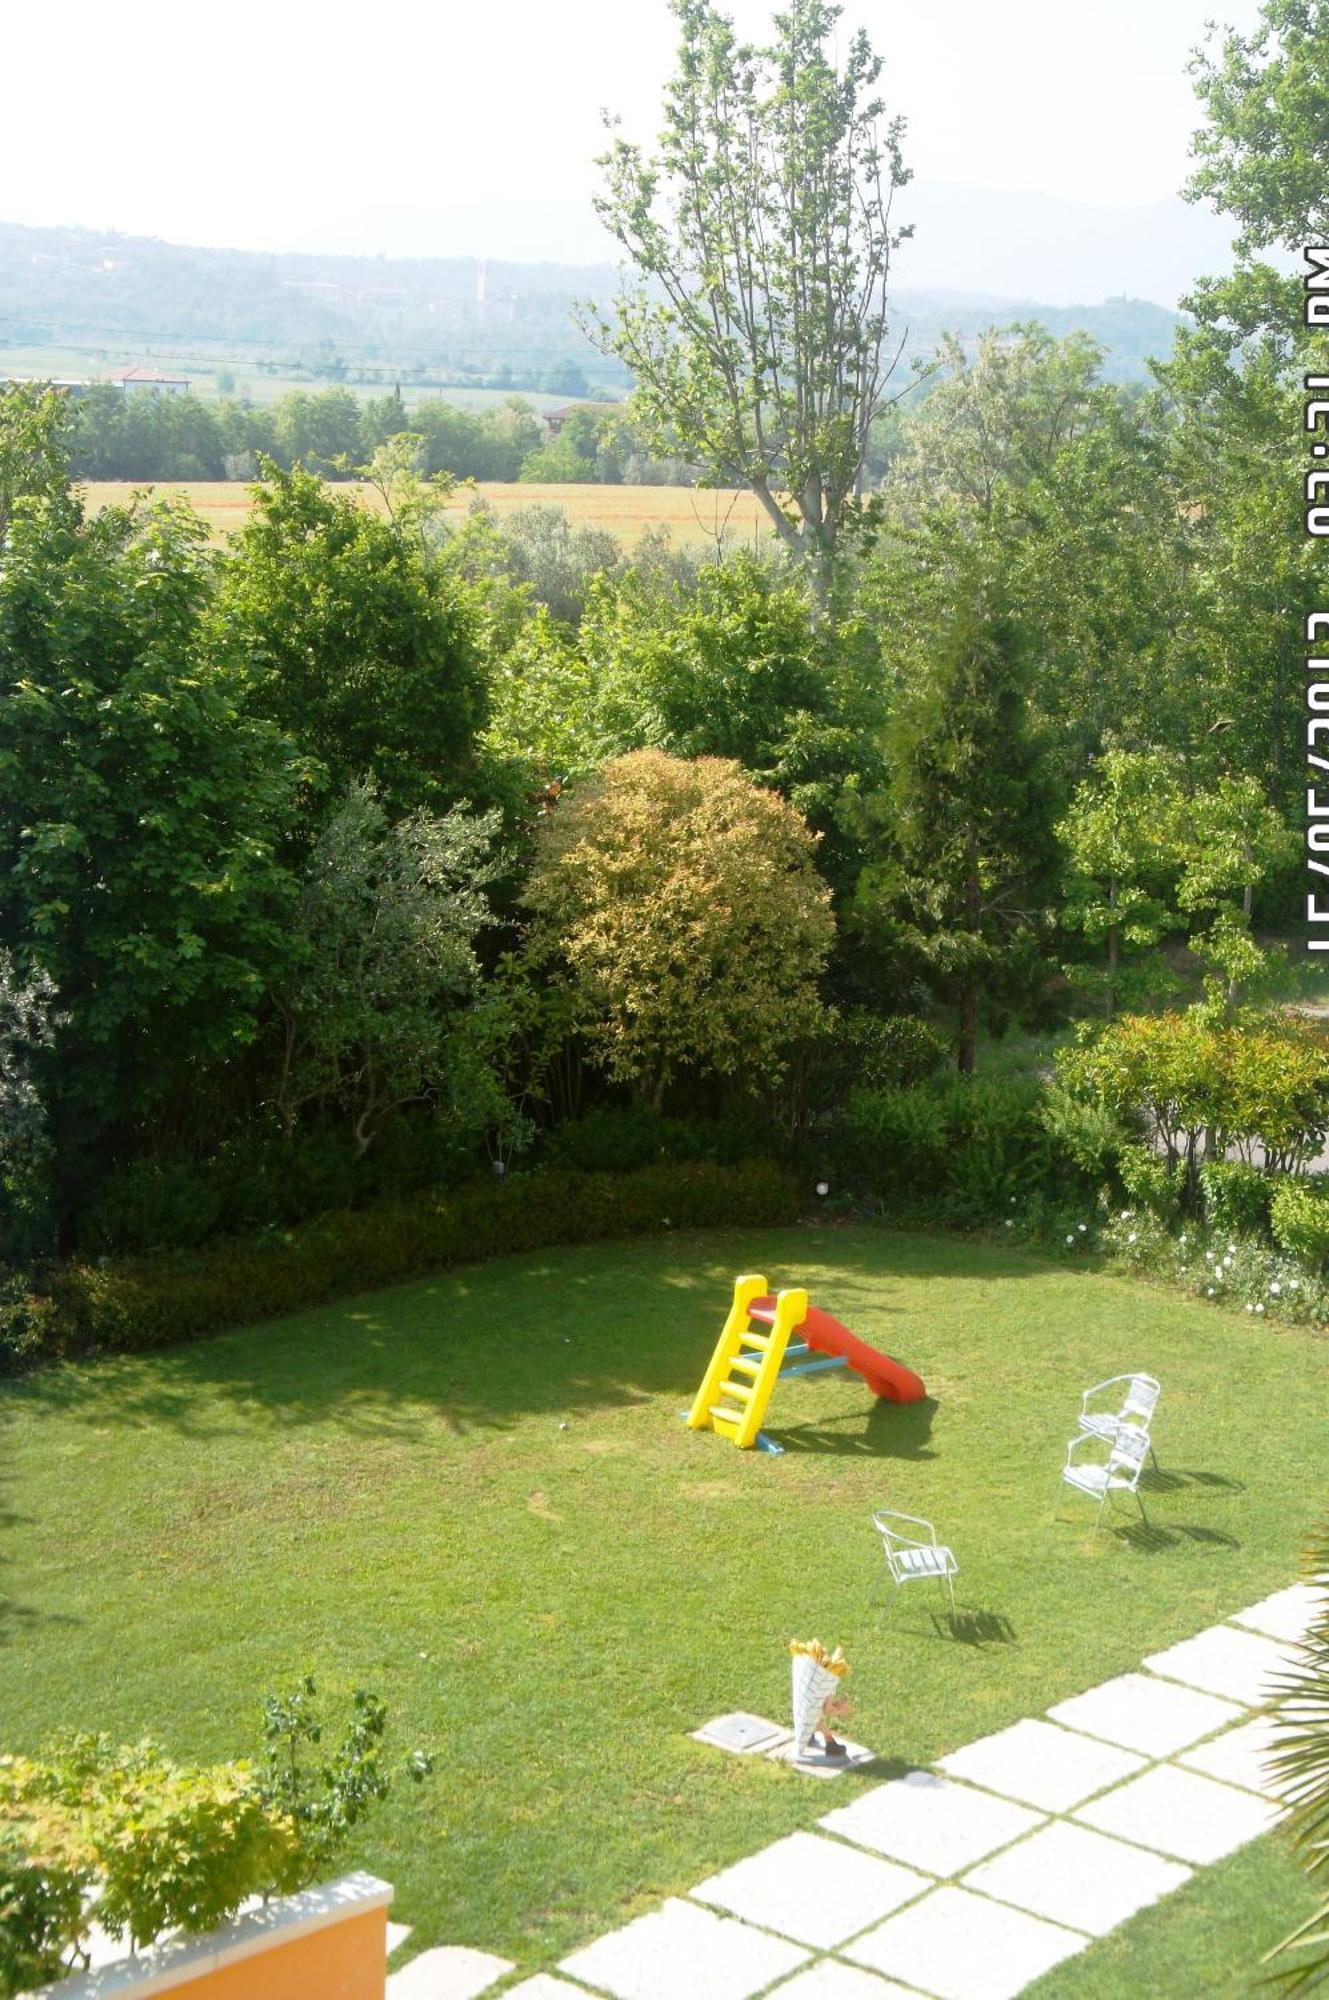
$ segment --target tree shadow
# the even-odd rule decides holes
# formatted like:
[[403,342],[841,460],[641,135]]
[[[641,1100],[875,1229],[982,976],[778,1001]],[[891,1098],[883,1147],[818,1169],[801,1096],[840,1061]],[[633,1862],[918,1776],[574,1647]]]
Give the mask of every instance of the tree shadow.
[[868,1412],[850,1412],[814,1423],[772,1430],[767,1434],[787,1452],[796,1453],[867,1456],[919,1461],[935,1460],[939,1455],[930,1443],[934,1418],[939,1406],[935,1398],[926,1397],[917,1402],[902,1405],[875,1398]]

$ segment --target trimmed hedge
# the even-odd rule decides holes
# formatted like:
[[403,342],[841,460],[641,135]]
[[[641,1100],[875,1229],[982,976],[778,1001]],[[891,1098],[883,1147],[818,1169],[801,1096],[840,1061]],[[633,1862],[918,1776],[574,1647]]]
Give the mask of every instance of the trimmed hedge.
[[763,1227],[791,1223],[800,1211],[794,1177],[768,1160],[727,1167],[702,1163],[660,1165],[622,1176],[547,1168],[351,1212],[337,1211],[286,1233],[230,1240],[197,1252],[64,1265],[28,1290],[14,1288],[0,1298],[0,1369],[13,1370],[45,1359],[157,1348],[426,1274],[435,1269],[561,1244],[573,1244],[674,1227]]

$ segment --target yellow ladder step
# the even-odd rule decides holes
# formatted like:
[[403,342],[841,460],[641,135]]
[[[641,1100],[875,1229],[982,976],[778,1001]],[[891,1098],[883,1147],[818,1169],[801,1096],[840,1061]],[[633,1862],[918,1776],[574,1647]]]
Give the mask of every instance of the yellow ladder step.
[[770,1335],[756,1334],[749,1330],[742,1333],[740,1337],[740,1345],[755,1348],[764,1353],[770,1347]]
[[754,1385],[732,1381],[727,1381],[720,1385],[720,1395],[727,1395],[738,1396],[746,1400],[750,1399],[754,1392]]
[[740,1355],[733,1358],[730,1363],[731,1369],[738,1369],[754,1377],[760,1373],[761,1363]]

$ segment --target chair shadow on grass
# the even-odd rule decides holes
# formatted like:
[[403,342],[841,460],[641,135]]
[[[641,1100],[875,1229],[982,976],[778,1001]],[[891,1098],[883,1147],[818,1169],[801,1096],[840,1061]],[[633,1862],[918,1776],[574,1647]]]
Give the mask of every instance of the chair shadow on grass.
[[1238,1538],[1226,1532],[1189,1523],[1163,1525],[1155,1521],[1128,1520],[1111,1524],[1109,1531],[1121,1542],[1140,1553],[1159,1554],[1187,1545],[1229,1551],[1240,1549],[1242,1544]]
[[993,1645],[1014,1645],[1019,1643],[1014,1626],[1006,1615],[986,1608],[960,1605],[953,1611],[933,1611],[932,1627],[938,1637],[978,1649]]
[[1237,1493],[1247,1491],[1244,1481],[1228,1475],[1207,1470],[1168,1465],[1147,1467],[1141,1475],[1140,1485],[1147,1492],[1159,1494],[1180,1491],[1188,1487],[1198,1487]]
[[878,1399],[867,1412],[857,1411],[789,1429],[770,1429],[769,1436],[787,1452],[851,1455],[921,1461],[934,1459],[939,1455],[930,1442],[933,1422],[938,1406],[936,1399],[927,1396],[916,1403],[897,1405]]

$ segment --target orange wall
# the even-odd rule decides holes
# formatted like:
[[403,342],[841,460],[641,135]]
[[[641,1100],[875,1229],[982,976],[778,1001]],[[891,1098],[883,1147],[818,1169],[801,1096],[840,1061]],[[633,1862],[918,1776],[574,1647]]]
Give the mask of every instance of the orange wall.
[[178,1991],[189,2000],[383,2000],[385,1989],[387,1909],[381,1906],[206,1973],[181,1985]]

